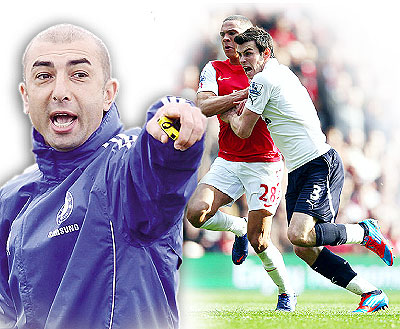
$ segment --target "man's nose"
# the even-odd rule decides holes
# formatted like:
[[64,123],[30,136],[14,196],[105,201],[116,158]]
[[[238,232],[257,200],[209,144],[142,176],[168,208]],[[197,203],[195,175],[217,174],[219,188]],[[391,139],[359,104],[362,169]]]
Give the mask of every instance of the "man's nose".
[[228,35],[229,34],[225,34],[222,39],[222,40],[226,42],[227,41],[231,41],[231,40]]
[[60,77],[56,77],[53,91],[52,96],[53,101],[58,102],[65,102],[71,100],[70,92],[69,92],[67,79],[65,77],[59,76]]

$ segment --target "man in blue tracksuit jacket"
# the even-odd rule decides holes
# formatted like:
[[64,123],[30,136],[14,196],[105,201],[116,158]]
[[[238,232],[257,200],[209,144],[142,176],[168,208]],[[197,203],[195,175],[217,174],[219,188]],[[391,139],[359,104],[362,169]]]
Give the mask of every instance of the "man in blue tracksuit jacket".
[[[33,124],[33,151],[36,157],[36,165],[3,186],[0,191],[0,328],[57,328],[61,329],[134,328],[152,329],[178,328],[178,312],[176,296],[182,248],[182,220],[184,208],[197,183],[197,170],[203,151],[202,135],[205,129],[205,120],[198,109],[184,100],[174,97],[166,97],[152,105],[148,111],[145,129],[123,130],[114,100],[118,85],[107,77],[101,84],[104,68],[97,44],[88,31],[69,25],[54,26],[39,35],[28,47],[24,57],[24,82],[20,87],[25,109]],[[181,122],[181,134],[177,141],[168,140],[155,121],[162,115],[179,118]],[[86,116],[89,111],[94,113],[88,120]],[[101,117],[96,112],[100,103]]]

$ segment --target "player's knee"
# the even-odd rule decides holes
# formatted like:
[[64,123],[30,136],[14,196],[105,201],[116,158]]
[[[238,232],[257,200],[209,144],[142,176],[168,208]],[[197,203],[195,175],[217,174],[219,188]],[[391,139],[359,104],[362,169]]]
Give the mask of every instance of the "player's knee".
[[306,232],[300,231],[289,226],[287,233],[287,236],[289,240],[293,245],[298,246],[310,246],[312,245],[309,240],[308,236]]
[[207,219],[211,217],[210,211],[210,207],[206,202],[197,200],[190,200],[192,201],[188,203],[187,209],[186,216],[188,220],[194,227],[199,228],[204,224]]
[[263,252],[268,246],[268,239],[264,238],[262,235],[257,232],[258,233],[248,233],[248,239],[250,244],[254,250],[256,254]]

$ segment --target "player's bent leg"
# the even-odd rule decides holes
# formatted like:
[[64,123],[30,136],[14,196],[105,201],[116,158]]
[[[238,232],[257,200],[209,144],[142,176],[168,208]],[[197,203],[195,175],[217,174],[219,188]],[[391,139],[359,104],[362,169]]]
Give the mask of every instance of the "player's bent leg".
[[[295,212],[291,220],[288,231],[288,238],[294,245],[294,251],[298,257],[302,259],[314,270],[330,280],[335,284],[345,288],[353,278],[357,275],[352,269],[348,262],[339,256],[333,253],[327,248],[320,246],[316,246],[316,241],[323,239],[317,237],[315,228],[317,220],[310,216],[305,214]],[[332,228],[336,225],[329,223],[321,223],[324,224],[330,224]],[[329,240],[336,234],[331,234]],[[322,230],[321,232],[326,232]]]
[[227,195],[221,192],[212,186],[207,184],[199,184],[196,189],[189,201],[187,206],[187,210],[186,215],[188,220],[194,227],[199,228],[218,211],[219,208],[227,204],[233,200]]
[[295,246],[309,247],[328,246],[326,245],[334,246],[344,244],[347,242],[347,234],[346,225],[320,221],[312,216],[302,213],[294,212],[288,228],[288,238]]
[[187,212],[187,219],[194,227],[215,231],[229,231],[235,234],[235,242],[232,249],[232,260],[234,264],[239,265],[245,260],[248,254],[247,225],[246,219],[221,212],[219,208],[231,202],[232,198],[210,185],[206,184],[199,184],[197,188],[188,203]]
[[389,305],[389,301],[387,295],[381,290],[377,290],[367,293],[361,295],[361,300],[359,304],[359,305],[355,311],[352,312],[356,313],[367,313],[374,312],[388,308]]
[[389,266],[393,265],[393,260],[394,258],[393,253],[393,249],[388,240],[382,234],[376,220],[372,219],[367,219],[358,223],[363,227],[365,231],[365,235],[362,244],[367,248],[375,253]]
[[287,235],[289,240],[293,245],[303,247],[312,247],[316,246],[316,241],[315,228],[316,220],[312,216],[302,213],[294,212],[290,221],[288,228]]
[[376,220],[372,219],[367,219],[357,224],[343,225],[345,224],[335,224],[328,222],[317,222],[317,220],[306,214],[294,212],[288,228],[288,238],[293,245],[305,247],[330,245],[333,246],[348,243],[359,243],[358,238],[353,238],[360,235],[356,229],[360,227],[364,228],[365,233],[362,245],[369,249],[378,255],[388,266],[392,266],[394,258],[393,249],[388,240],[382,234]]

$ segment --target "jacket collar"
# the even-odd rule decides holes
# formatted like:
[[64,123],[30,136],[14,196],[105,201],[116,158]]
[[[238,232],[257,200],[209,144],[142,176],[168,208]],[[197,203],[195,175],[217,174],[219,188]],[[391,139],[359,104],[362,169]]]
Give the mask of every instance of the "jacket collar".
[[99,127],[89,138],[84,144],[68,152],[60,152],[51,147],[46,144],[42,135],[35,129],[33,129],[33,152],[40,170],[48,180],[63,181],[70,173],[78,167],[87,162],[87,160],[92,158],[96,152],[104,143],[117,134],[122,131],[122,125],[116,105],[113,103],[109,111],[105,114]]

